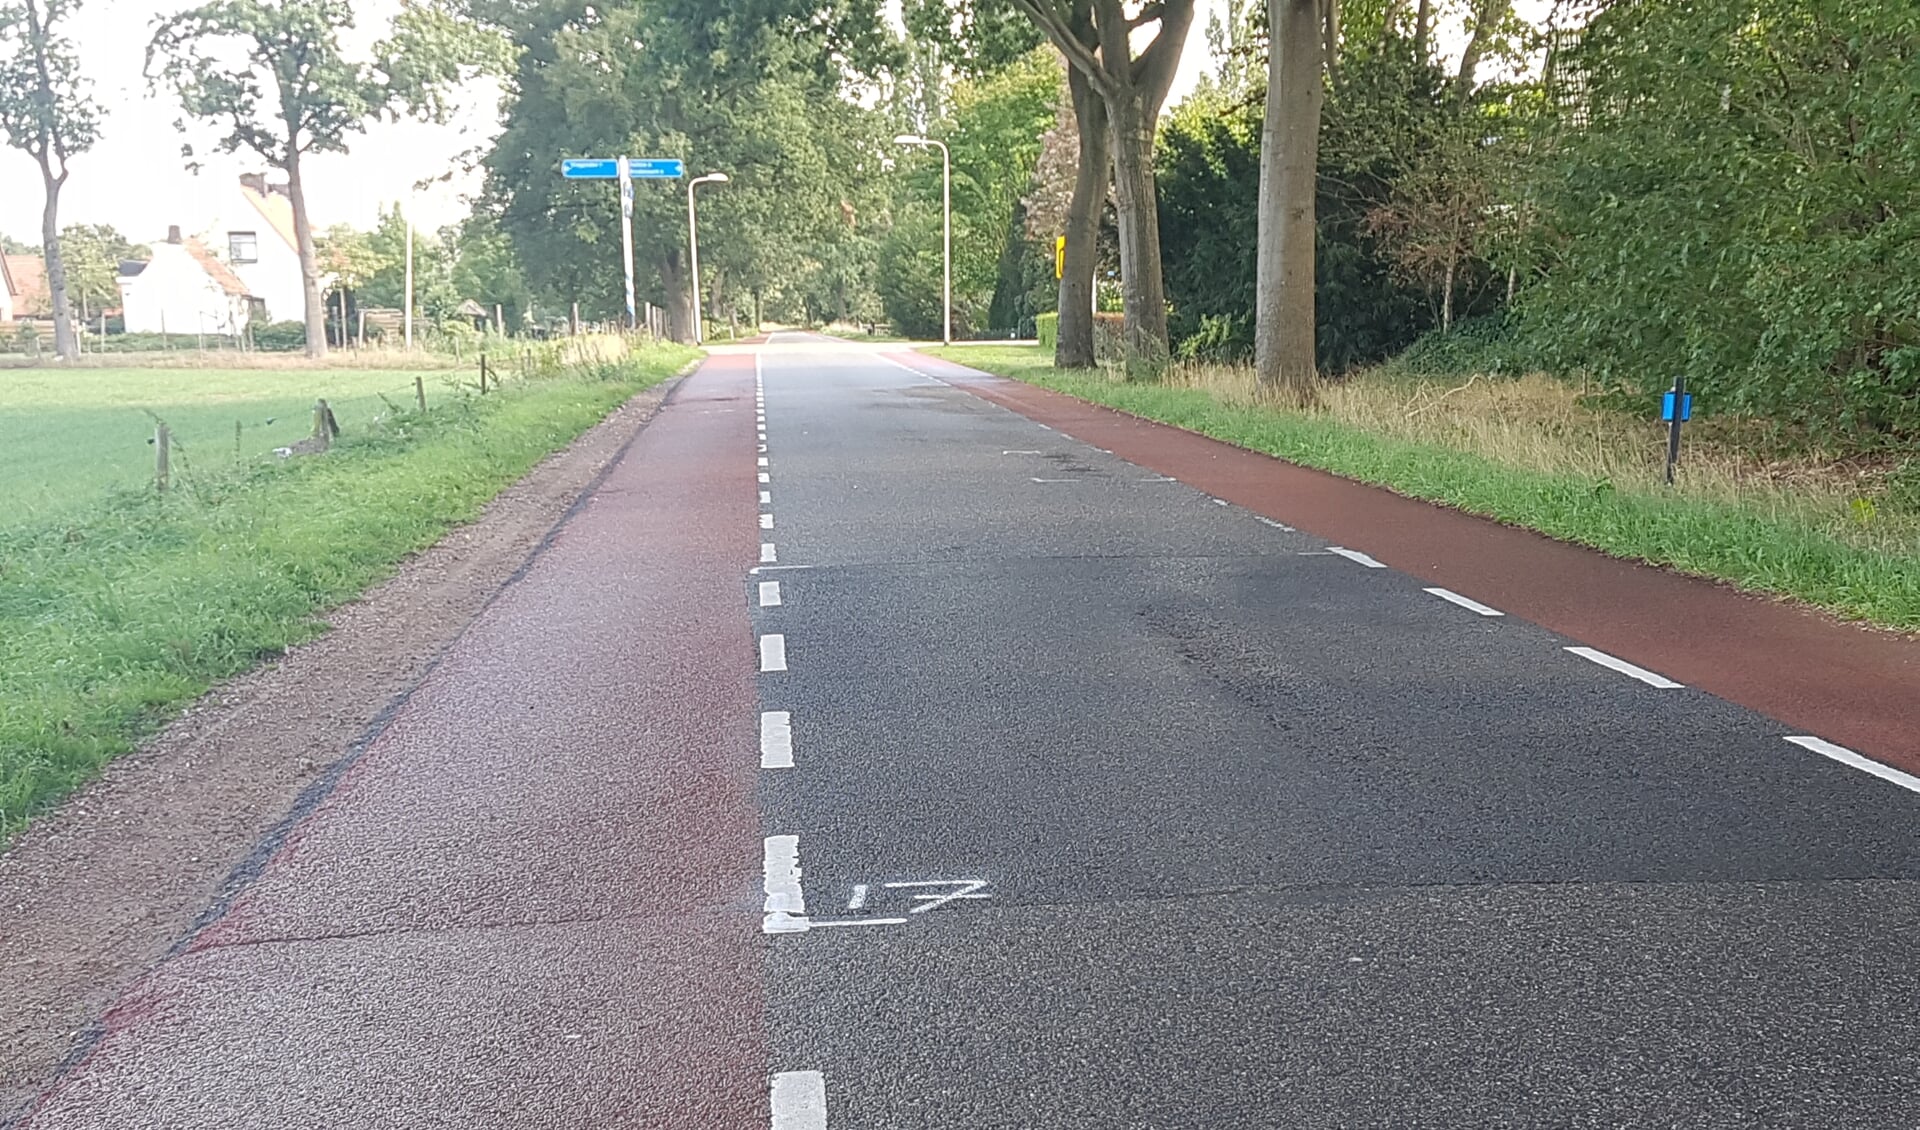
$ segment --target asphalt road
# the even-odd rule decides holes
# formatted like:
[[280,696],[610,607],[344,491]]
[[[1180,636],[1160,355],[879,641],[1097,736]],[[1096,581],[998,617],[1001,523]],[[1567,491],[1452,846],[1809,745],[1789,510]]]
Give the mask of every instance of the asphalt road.
[[938,378],[935,363],[779,334],[766,348],[716,358],[681,387],[625,459],[284,839],[263,845],[260,878],[107,1017],[25,1125],[43,1127],[720,1127],[829,1128],[1908,1127],[1919,1125],[1920,792],[1782,740],[1805,732],[1631,665],[1463,597],[1078,441]]

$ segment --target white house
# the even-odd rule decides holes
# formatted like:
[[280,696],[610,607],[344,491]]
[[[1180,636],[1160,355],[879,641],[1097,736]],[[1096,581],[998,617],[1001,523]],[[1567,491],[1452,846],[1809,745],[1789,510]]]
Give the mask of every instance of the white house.
[[261,313],[259,301],[251,296],[245,283],[198,239],[183,239],[179,227],[174,226],[165,242],[152,244],[152,259],[145,263],[124,262],[118,279],[127,333],[201,334],[231,336],[240,334]]
[[304,292],[292,206],[285,184],[269,184],[264,174],[244,174],[215,200],[216,216],[202,238],[244,284],[247,293],[264,302],[266,320],[276,322],[304,319]]

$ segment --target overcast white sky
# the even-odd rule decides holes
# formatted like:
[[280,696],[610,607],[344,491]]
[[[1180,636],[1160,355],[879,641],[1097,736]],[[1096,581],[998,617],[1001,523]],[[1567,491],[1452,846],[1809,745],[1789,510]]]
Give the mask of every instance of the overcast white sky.
[[[73,176],[62,196],[61,223],[110,223],[138,243],[163,238],[169,224],[199,231],[212,215],[209,189],[262,166],[240,154],[230,157],[209,155],[211,131],[190,121],[186,137],[173,127],[179,110],[167,92],[149,90],[142,74],[145,47],[156,19],[179,9],[180,3],[145,0],[93,0],[82,9],[73,30],[98,99],[108,111],[99,145],[74,161]],[[448,127],[409,122],[376,124],[354,142],[351,154],[314,156],[308,164],[308,200],[316,228],[342,222],[370,227],[380,207],[406,195],[413,184],[460,171],[459,155],[486,140],[495,126],[496,99],[489,88],[473,91],[460,119]],[[37,241],[43,194],[36,165],[18,150],[0,148],[0,231],[31,242]],[[463,196],[478,190],[478,177],[465,173],[421,192],[411,210],[418,223],[430,229],[455,221],[468,211]],[[1223,6],[1221,0],[1200,0],[1199,12],[1174,85],[1173,100],[1180,99],[1209,67],[1204,32],[1210,14]],[[355,1],[360,26],[352,41],[369,42],[392,16],[393,0]],[[190,139],[205,166],[197,176],[186,171],[180,149]],[[1522,9],[1543,8],[1549,0],[1522,0]]]

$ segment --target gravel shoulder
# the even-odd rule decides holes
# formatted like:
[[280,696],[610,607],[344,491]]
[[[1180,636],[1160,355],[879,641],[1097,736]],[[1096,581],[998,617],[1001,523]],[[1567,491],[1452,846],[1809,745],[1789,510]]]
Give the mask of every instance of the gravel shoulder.
[[116,761],[99,779],[35,822],[0,859],[0,1070],[0,1126],[25,1108],[63,1064],[84,1054],[102,1014],[129,984],[190,939],[245,883],[297,814],[317,800],[499,591],[519,574],[679,385],[676,379],[642,392],[500,494],[479,518],[402,565],[393,577],[327,617],[332,630],[275,662],[215,688],[142,748]]

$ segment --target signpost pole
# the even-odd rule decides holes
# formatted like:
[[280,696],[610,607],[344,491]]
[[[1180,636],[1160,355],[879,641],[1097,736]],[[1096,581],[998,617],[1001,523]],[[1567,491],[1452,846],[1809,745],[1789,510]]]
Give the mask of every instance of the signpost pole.
[[623,255],[625,278],[625,301],[628,329],[637,328],[633,248],[632,221],[634,195],[630,159],[622,155],[618,160],[618,176],[621,200]]
[[1691,396],[1687,394],[1684,376],[1676,376],[1671,390],[1663,396],[1662,414],[1669,427],[1665,481],[1671,487],[1675,482],[1675,470],[1680,450],[1682,425],[1691,415]]

